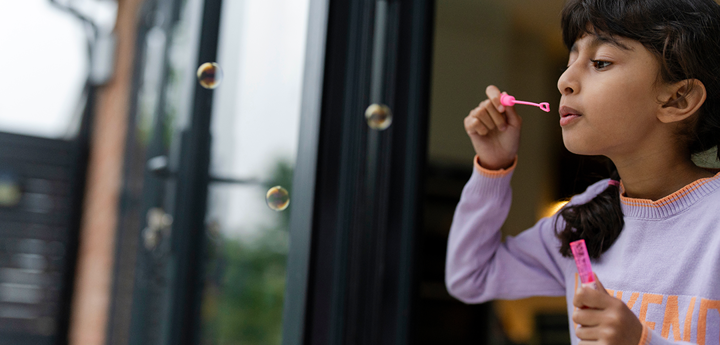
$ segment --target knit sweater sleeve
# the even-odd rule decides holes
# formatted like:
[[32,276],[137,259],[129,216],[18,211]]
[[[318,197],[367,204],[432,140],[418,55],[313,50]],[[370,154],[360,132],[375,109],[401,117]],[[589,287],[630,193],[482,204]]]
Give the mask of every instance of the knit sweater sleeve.
[[508,214],[511,202],[511,192],[510,181],[514,166],[507,170],[497,171],[488,171],[481,168],[476,164],[473,174],[463,190],[460,201],[456,208],[448,240],[445,281],[449,294],[466,303],[480,303],[494,299],[516,299],[534,296],[562,296],[566,294],[563,270],[558,262],[559,241],[554,237],[554,218],[542,219],[531,228],[514,237],[507,237],[503,244],[500,229]]

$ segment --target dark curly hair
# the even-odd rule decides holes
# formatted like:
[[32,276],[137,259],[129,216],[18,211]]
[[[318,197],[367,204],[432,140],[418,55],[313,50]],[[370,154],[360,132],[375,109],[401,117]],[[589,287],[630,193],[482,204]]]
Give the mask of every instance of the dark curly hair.
[[[578,38],[586,34],[602,35],[611,40],[620,37],[637,41],[657,57],[660,64],[659,82],[675,83],[696,78],[706,87],[707,97],[697,114],[678,135],[682,144],[687,145],[691,154],[702,152],[720,145],[720,6],[712,0],[570,0],[564,6],[561,23],[564,43],[569,50]],[[566,225],[556,235],[562,242],[560,252],[563,256],[572,257],[569,242],[581,239],[585,240],[590,257],[596,259],[610,247],[621,233],[624,223],[618,187],[611,185],[586,204],[568,206],[559,212]],[[689,83],[685,93],[680,95],[679,99],[685,97],[694,85]],[[616,170],[612,178],[619,179]]]

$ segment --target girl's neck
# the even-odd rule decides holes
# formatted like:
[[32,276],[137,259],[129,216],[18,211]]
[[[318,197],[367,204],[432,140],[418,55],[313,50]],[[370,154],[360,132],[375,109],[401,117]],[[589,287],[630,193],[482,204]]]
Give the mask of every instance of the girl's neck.
[[667,152],[656,152],[655,154],[645,155],[640,158],[614,161],[617,168],[625,189],[625,196],[632,198],[647,199],[655,201],[667,196],[679,190],[698,179],[712,177],[713,173],[694,164],[687,154],[679,154],[669,158]]

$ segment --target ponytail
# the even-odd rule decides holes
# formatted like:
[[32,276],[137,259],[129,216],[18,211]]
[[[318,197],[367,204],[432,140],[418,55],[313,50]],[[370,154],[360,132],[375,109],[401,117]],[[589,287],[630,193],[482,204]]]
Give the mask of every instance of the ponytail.
[[[611,180],[606,189],[587,203],[565,207],[559,213],[565,223],[565,228],[555,235],[561,240],[560,253],[566,257],[573,257],[569,243],[584,238],[589,256],[594,259],[599,258],[601,254],[608,250],[620,234],[624,225],[623,215],[620,200],[619,183],[611,183],[620,179],[616,170],[612,175]],[[556,229],[560,217],[556,217]]]

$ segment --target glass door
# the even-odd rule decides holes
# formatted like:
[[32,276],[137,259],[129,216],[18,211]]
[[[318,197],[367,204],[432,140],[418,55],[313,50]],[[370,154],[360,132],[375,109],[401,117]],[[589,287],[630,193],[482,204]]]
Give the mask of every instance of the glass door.
[[300,112],[309,0],[255,0],[233,1],[209,0],[149,0],[144,3],[139,24],[136,80],[132,111],[133,125],[128,141],[122,218],[119,233],[116,278],[109,344],[281,344],[290,212],[294,204],[292,182],[299,136]]
[[212,138],[206,226],[206,262],[202,279],[201,344],[280,344],[282,339],[282,323],[288,248],[290,212],[295,205],[292,181],[298,147],[302,88],[308,18],[308,0],[248,0],[223,2],[218,48],[217,64],[222,70],[222,79],[214,90],[211,134]]
[[[364,0],[148,0],[142,14],[138,60],[143,62],[137,74],[136,137],[129,138],[128,165],[136,175],[125,182],[128,195],[122,228],[130,250],[118,250],[118,280],[116,292],[111,342],[121,344],[411,344],[412,311],[413,251],[419,217],[420,174],[424,164],[429,86],[432,1]],[[123,287],[123,277],[132,277],[133,284]],[[150,50],[159,52],[153,61]]]

